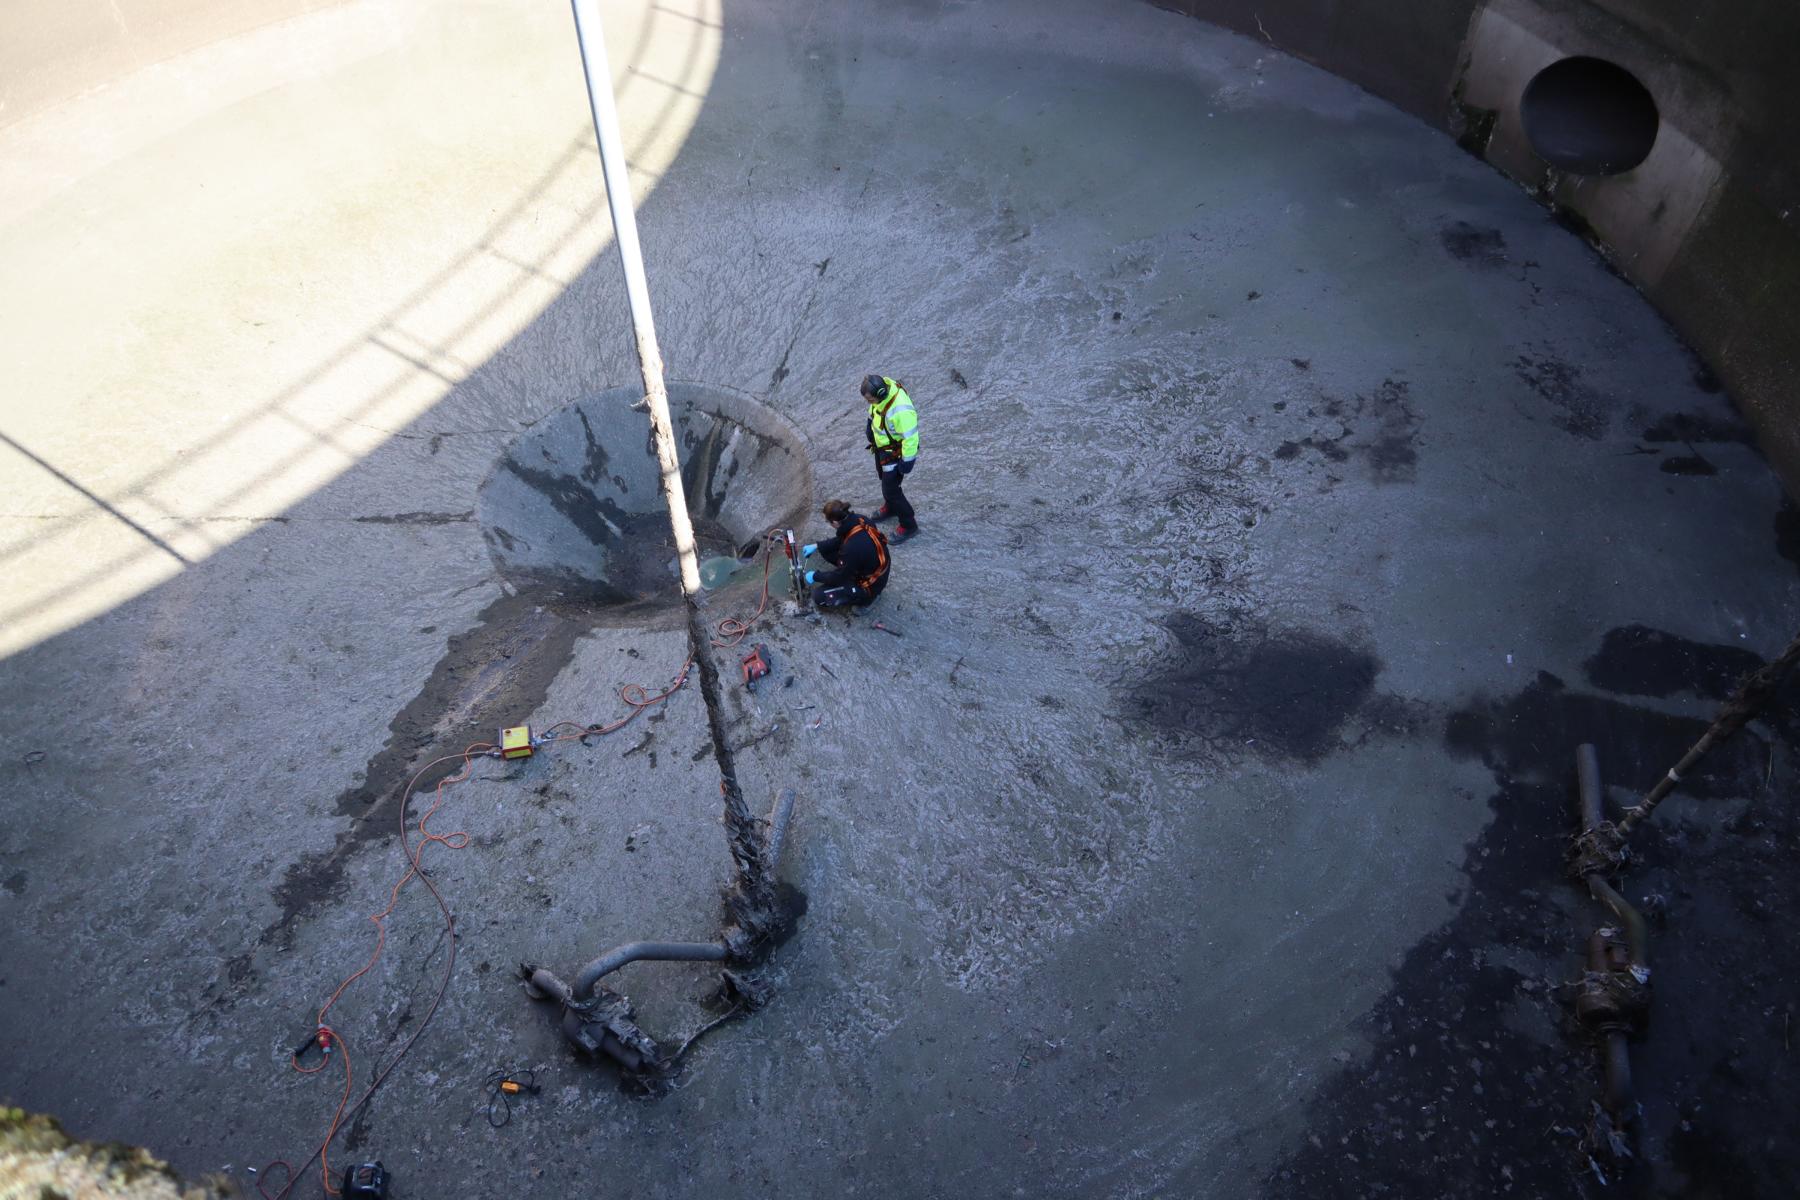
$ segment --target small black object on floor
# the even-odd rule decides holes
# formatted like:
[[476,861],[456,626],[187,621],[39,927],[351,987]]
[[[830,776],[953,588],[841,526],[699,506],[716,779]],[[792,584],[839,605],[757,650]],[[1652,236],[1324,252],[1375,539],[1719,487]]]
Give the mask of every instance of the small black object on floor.
[[386,1200],[388,1178],[382,1163],[378,1162],[357,1164],[346,1168],[342,1179],[341,1194],[343,1200]]

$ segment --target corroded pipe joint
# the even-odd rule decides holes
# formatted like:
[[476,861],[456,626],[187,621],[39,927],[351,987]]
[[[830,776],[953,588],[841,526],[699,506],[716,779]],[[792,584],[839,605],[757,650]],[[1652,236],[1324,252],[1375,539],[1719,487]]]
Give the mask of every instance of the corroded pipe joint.
[[1615,930],[1604,929],[1595,933],[1589,942],[1588,968],[1576,983],[1573,1005],[1577,1017],[1586,1028],[1601,1034],[1619,1033],[1634,1034],[1640,1033],[1646,1021],[1650,1000],[1648,972],[1630,961],[1628,951]]
[[1565,857],[1570,878],[1578,882],[1592,875],[1609,878],[1619,873],[1627,859],[1628,853],[1623,836],[1613,822],[1603,822],[1581,832],[1571,839]]
[[1582,743],[1576,750],[1578,816],[1581,830],[1571,841],[1566,854],[1566,862],[1571,878],[1578,882],[1594,874],[1609,878],[1617,874],[1625,862],[1626,854],[1623,834],[1613,823],[1605,820],[1597,751],[1592,743]]
[[1627,1023],[1617,1000],[1606,985],[1606,974],[1587,972],[1575,984],[1574,1010],[1581,1023],[1589,1029],[1603,1032],[1625,1027]]
[[721,942],[725,949],[727,958],[731,961],[740,963],[748,961],[752,958],[761,939],[755,934],[739,925],[730,925],[721,932]]

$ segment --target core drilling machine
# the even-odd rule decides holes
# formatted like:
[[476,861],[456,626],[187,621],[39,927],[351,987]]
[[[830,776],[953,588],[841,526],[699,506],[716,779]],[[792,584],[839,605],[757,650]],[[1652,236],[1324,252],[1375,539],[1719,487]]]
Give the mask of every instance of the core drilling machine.
[[796,534],[792,528],[783,528],[779,534],[783,550],[787,558],[793,599],[803,609],[808,605],[809,592],[805,584],[804,577]]

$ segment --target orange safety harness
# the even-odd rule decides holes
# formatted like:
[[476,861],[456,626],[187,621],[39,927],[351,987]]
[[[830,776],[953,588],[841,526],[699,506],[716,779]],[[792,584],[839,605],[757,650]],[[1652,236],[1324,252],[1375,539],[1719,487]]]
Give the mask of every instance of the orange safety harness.
[[852,530],[843,536],[842,544],[847,546],[849,539],[861,532],[870,538],[876,554],[877,566],[872,572],[856,581],[858,585],[866,591],[872,591],[875,585],[887,572],[889,565],[888,547],[885,535],[872,523],[859,515]]

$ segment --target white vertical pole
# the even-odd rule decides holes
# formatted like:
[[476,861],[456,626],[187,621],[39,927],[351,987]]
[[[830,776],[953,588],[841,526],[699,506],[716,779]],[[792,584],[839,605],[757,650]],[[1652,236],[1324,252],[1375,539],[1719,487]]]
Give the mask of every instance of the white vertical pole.
[[679,559],[682,591],[690,603],[700,590],[693,530],[685,497],[663,375],[663,366],[654,330],[647,282],[637,233],[631,191],[596,0],[571,0],[616,242],[624,270],[646,401],[660,468],[661,484]]

